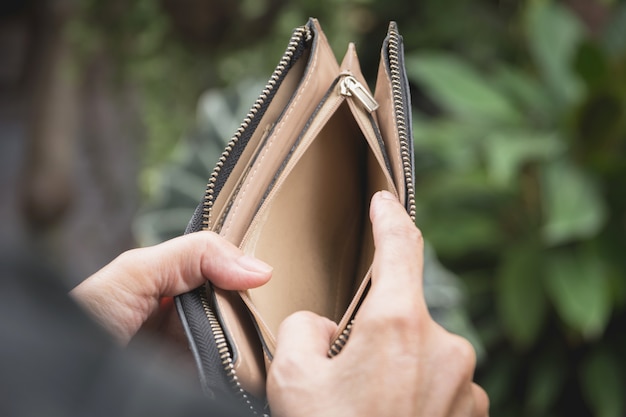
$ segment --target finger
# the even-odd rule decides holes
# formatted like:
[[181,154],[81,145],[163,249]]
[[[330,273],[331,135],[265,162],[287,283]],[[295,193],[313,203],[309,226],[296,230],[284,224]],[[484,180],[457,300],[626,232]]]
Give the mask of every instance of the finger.
[[[306,311],[300,311],[289,316],[282,322],[278,330],[276,347],[272,361],[268,371],[267,382],[267,394],[273,415],[291,415],[296,409],[288,404],[304,403],[306,408],[313,408],[317,404],[298,401],[298,397],[311,391],[311,386],[316,386],[316,379],[330,370],[330,360],[327,355],[331,340],[337,328],[335,323],[314,313]],[[327,384],[332,382],[327,376],[320,379]]]
[[423,302],[422,278],[423,266],[423,240],[420,232],[396,198],[389,192],[383,191],[375,194],[372,200],[370,215],[372,222],[375,247],[375,252],[372,271],[372,291],[383,293],[396,297],[406,294],[419,299]]
[[485,417],[489,415],[489,399],[487,394],[485,390],[477,384],[473,383],[472,386],[472,391],[474,399],[474,417]]
[[327,359],[327,354],[337,327],[335,323],[328,319],[307,311],[301,311],[288,316],[281,324],[278,331],[276,348],[274,356],[274,361],[279,361],[283,358],[296,356],[302,358],[306,361],[311,361],[314,357]]
[[[241,250],[218,235],[212,232],[203,231],[189,234],[168,241],[152,247],[138,249],[128,252],[120,262],[126,262],[125,268],[135,272],[131,275],[144,277],[151,280],[155,286],[154,291],[158,297],[167,296],[174,296],[191,290],[201,285],[208,279],[218,287],[230,290],[242,290],[256,287],[265,283],[270,278],[272,269],[269,265],[255,258],[243,254]],[[141,285],[147,286],[144,281]]]

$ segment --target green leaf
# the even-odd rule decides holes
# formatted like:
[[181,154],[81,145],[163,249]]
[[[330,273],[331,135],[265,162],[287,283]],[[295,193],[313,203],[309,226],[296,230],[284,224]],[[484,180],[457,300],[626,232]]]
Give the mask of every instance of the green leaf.
[[477,171],[480,165],[480,161],[478,152],[476,152],[478,139],[484,137],[485,129],[479,128],[475,126],[469,126],[465,123],[449,119],[439,119],[434,121],[415,121],[413,134],[416,150],[426,148],[436,153],[441,160],[445,163],[448,171],[457,173]]
[[480,124],[492,125],[496,123],[518,123],[521,119],[520,115],[507,97],[493,87],[490,82],[465,62],[449,54],[432,52],[428,53],[413,54],[407,57],[406,65],[409,78],[423,86],[436,102],[444,109],[456,116]]
[[547,302],[542,283],[539,248],[531,244],[525,244],[507,251],[497,277],[497,305],[500,316],[510,339],[521,348],[526,348],[532,345],[536,339],[544,322],[547,311]]
[[565,149],[565,145],[554,133],[546,132],[536,132],[530,131],[495,131],[486,137],[484,143],[488,175],[497,186],[507,186],[511,184],[524,164],[531,161],[548,160],[562,153]]
[[526,32],[531,54],[542,75],[545,83],[558,102],[565,106],[571,105],[580,98],[582,91],[582,85],[575,75],[571,68],[572,63],[578,44],[584,35],[583,27],[573,14],[563,6],[554,2],[543,0],[538,0],[530,3],[526,20]]
[[570,162],[564,159],[557,159],[544,166],[541,181],[543,208],[545,221],[542,232],[547,244],[559,244],[575,239],[589,238],[597,234],[606,221],[607,217],[607,210],[603,199],[595,183],[582,171]]
[[597,417],[618,417],[623,416],[626,411],[626,405],[624,399],[624,393],[626,390],[626,385],[620,370],[621,361],[614,355],[606,349],[595,349],[584,361],[581,366],[580,373],[580,382],[584,397],[586,401]]
[[607,271],[602,259],[595,251],[580,249],[576,252],[570,251],[563,251],[555,253],[547,259],[547,269],[546,286],[549,294],[559,315],[566,324],[578,332],[586,339],[594,339],[601,336],[610,318],[612,307],[612,299]]
[[534,122],[538,122],[546,124],[551,123],[555,116],[554,107],[550,101],[550,97],[537,77],[525,72],[518,68],[502,65],[495,70],[491,80],[492,84],[509,97],[527,118]]
[[501,232],[496,222],[486,214],[478,211],[442,208],[436,208],[426,217],[419,220],[424,224],[423,228],[424,232],[437,248],[442,255],[451,256],[459,256],[476,251],[497,249],[498,245],[502,240]]

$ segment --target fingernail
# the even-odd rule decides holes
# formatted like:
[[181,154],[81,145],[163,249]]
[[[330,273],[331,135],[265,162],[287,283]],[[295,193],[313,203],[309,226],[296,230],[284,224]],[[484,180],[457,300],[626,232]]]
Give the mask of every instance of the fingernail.
[[261,273],[265,274],[271,272],[273,268],[271,266],[255,257],[248,255],[244,255],[238,258],[237,263],[243,268],[248,271],[257,273]]
[[380,198],[387,200],[390,200],[397,201],[397,198],[390,192],[385,190],[381,190],[379,193]]

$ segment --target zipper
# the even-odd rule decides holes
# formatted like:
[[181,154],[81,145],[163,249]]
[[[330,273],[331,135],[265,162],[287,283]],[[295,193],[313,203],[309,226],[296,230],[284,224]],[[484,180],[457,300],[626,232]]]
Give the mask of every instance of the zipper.
[[[381,165],[385,167],[387,173],[391,173],[392,171],[386,147],[382,138],[377,122],[373,119],[372,114],[378,109],[379,105],[369,89],[360,82],[349,72],[345,72],[341,74],[342,77],[340,85],[339,94],[351,98],[362,106],[369,117],[363,118],[363,113],[360,112],[354,113],[357,123],[370,135],[366,135],[366,140],[370,142],[370,138],[374,138],[378,143],[370,143],[371,149]],[[394,183],[393,178],[389,177],[390,183]]]
[[[212,230],[211,217],[213,207],[216,196],[215,191],[218,177],[222,171],[224,165],[234,148],[257,115],[267,99],[276,87],[278,82],[283,76],[293,58],[298,46],[304,40],[308,43],[312,37],[311,29],[306,25],[295,29],[288,43],[286,50],[263,90],[249,111],[238,129],[228,142],[208,180],[203,203],[202,220],[203,230]],[[243,403],[253,415],[268,417],[268,414],[258,409],[240,383],[237,377],[232,354],[222,327],[211,307],[207,297],[205,286],[201,286],[198,290],[202,306],[209,323],[210,328],[218,350],[222,367],[228,379],[235,394]]]
[[344,96],[357,98],[358,100],[369,113],[371,113],[376,110],[379,106],[378,104],[370,92],[353,76],[347,75],[342,80],[340,86],[340,94]]
[[[411,139],[408,134],[407,119],[404,108],[404,102],[405,98],[402,91],[402,70],[400,62],[400,45],[401,39],[394,23],[389,29],[388,50],[389,67],[391,77],[393,105],[398,133],[403,170],[407,192],[407,211],[414,223],[416,215],[415,193],[410,142]],[[349,338],[354,322],[357,308],[355,312],[344,329],[332,344],[328,351],[327,355],[330,357],[337,356],[345,346]],[[353,94],[360,98],[360,88],[358,93]],[[365,98],[366,103],[370,98]],[[362,102],[367,109],[367,105]]]
[[411,152],[410,141],[412,141],[408,133],[407,118],[404,108],[404,96],[402,92],[402,70],[400,62],[400,46],[401,39],[396,27],[393,23],[389,31],[388,52],[392,89],[393,103],[399,139],[400,143],[401,157],[407,192],[407,211],[414,223],[416,214],[415,191],[413,177],[412,157]]
[[286,50],[275,69],[265,87],[249,111],[238,129],[228,142],[208,180],[203,203],[203,230],[211,230],[212,210],[214,202],[216,197],[215,190],[217,179],[220,174],[225,163],[233,149],[265,103],[268,97],[276,87],[277,81],[281,79],[295,53],[297,46],[301,43],[303,39],[308,42],[312,38],[311,29],[305,25],[295,29],[289,42]]
[[228,380],[235,394],[244,404],[253,415],[260,415],[264,417],[270,417],[266,413],[259,411],[252,401],[250,397],[241,385],[237,377],[231,352],[224,332],[214,312],[209,303],[204,286],[197,290],[205,313],[208,319],[210,328],[214,338],[222,366],[226,374]]
[[349,338],[354,322],[354,318],[352,318],[328,350],[327,355],[328,357],[332,357],[338,355],[345,346]]

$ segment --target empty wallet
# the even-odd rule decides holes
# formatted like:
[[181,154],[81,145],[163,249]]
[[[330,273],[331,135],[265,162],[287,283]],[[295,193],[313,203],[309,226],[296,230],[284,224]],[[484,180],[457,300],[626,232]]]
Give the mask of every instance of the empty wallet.
[[355,314],[368,291],[374,248],[368,211],[371,197],[378,190],[388,190],[397,196],[411,216],[415,215],[413,154],[410,95],[405,71],[402,38],[392,21],[383,44],[374,95],[363,77],[354,44],[350,44],[340,65],[337,61],[317,20],[311,18],[307,24],[294,30],[285,52],[263,91],[226,147],[208,181],[205,195],[188,225],[186,233],[202,230],[214,231],[249,254],[273,266],[273,276],[266,285],[246,291],[226,291],[208,284],[176,298],[177,309],[199,372],[203,388],[212,396],[233,396],[254,414],[269,414],[265,394],[266,368],[272,360],[279,324],[290,314],[300,310],[309,310],[337,322],[339,327],[334,343],[329,346],[329,356],[337,355],[347,342]]

